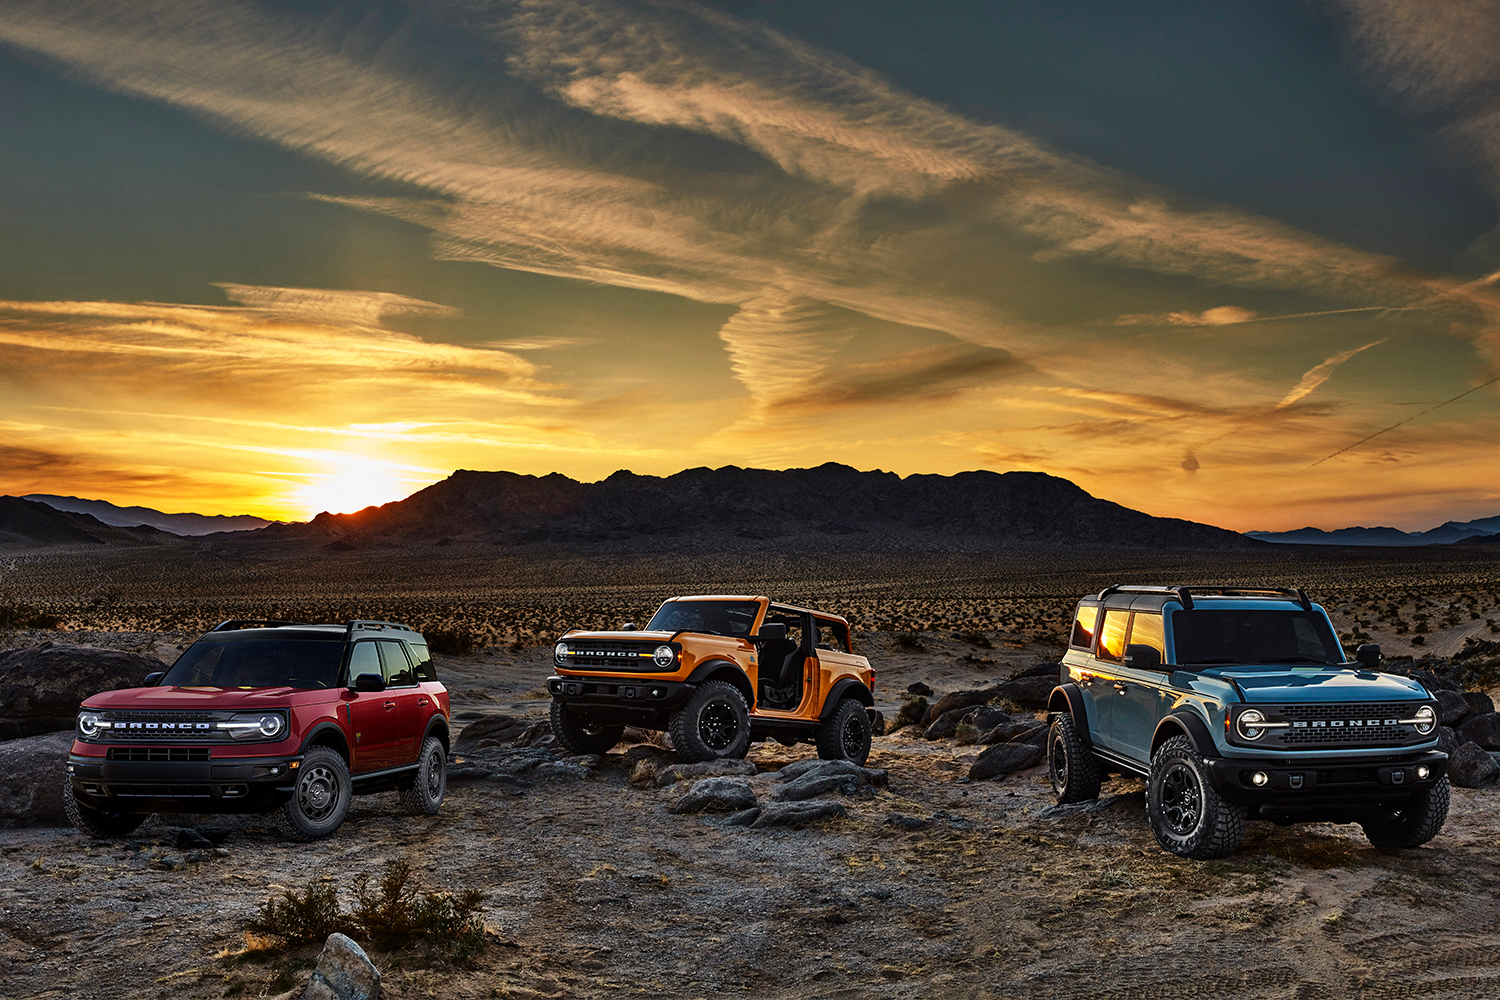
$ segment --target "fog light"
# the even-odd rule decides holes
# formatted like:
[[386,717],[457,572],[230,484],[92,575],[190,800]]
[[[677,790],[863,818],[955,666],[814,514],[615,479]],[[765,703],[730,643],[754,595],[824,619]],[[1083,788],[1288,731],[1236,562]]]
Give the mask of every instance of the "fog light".
[[1251,783],[1258,787],[1265,786],[1269,780],[1269,776],[1264,772],[1256,771],[1251,776]]
[[1416,769],[1416,774],[1419,780],[1424,780],[1428,778],[1430,773],[1428,766],[1424,765],[1419,765]]

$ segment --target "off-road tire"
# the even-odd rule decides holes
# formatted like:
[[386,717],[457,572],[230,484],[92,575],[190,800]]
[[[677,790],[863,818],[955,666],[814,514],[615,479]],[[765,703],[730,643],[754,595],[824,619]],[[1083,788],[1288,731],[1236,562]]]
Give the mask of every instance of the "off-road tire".
[[673,746],[682,759],[689,762],[700,762],[723,758],[744,758],[750,744],[750,726],[749,713],[744,696],[734,685],[724,681],[708,681],[699,685],[669,720],[669,732]]
[[1103,774],[1099,760],[1081,741],[1071,714],[1063,713],[1051,725],[1048,736],[1049,777],[1058,802],[1062,804],[1095,800],[1099,797]]
[[872,731],[871,723],[864,705],[855,698],[845,698],[840,701],[832,714],[819,728],[816,735],[816,743],[819,758],[827,760],[848,760],[858,765],[863,766],[870,752]]
[[418,760],[417,773],[412,785],[398,790],[398,798],[403,809],[411,815],[435,815],[439,810],[446,791],[446,771],[447,755],[439,738],[429,736],[424,740]]
[[1188,737],[1180,736],[1167,740],[1153,755],[1147,786],[1146,812],[1151,829],[1159,844],[1167,851],[1189,859],[1206,860],[1227,857],[1235,851],[1243,838],[1246,814],[1244,805],[1224,800],[1211,785],[1206,764]]
[[1397,850],[1417,847],[1428,842],[1440,832],[1447,818],[1450,799],[1450,783],[1446,776],[1431,786],[1413,793],[1410,799],[1398,809],[1381,808],[1369,818],[1362,821],[1361,825],[1369,842],[1380,850]]
[[77,800],[70,780],[64,778],[62,794],[65,813],[72,825],[81,832],[99,839],[111,839],[127,836],[150,818],[148,814],[98,810]]
[[322,838],[332,834],[341,826],[348,814],[352,798],[352,782],[347,764],[341,755],[327,747],[315,746],[306,753],[296,771],[292,798],[282,806],[268,813],[267,817],[281,832],[295,840],[308,841]]
[[623,735],[624,725],[584,725],[575,713],[569,711],[561,701],[553,700],[550,711],[550,722],[552,731],[558,743],[572,755],[584,755],[603,754],[618,744]]

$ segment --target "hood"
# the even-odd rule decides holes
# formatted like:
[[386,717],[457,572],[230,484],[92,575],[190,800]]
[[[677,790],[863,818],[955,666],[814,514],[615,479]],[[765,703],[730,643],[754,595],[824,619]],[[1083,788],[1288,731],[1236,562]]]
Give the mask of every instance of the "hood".
[[665,642],[671,640],[678,632],[635,630],[633,631],[571,631],[565,634],[560,641],[593,640],[625,641],[634,640],[646,642]]
[[1396,675],[1332,666],[1310,666],[1288,667],[1279,665],[1259,667],[1238,666],[1203,669],[1200,673],[1229,681],[1238,687],[1247,703],[1426,701],[1432,697],[1418,681]]
[[254,689],[202,687],[155,687],[112,690],[91,696],[84,701],[83,707],[94,709],[113,709],[195,711],[228,709],[253,711],[259,709],[336,700],[340,690],[315,689],[311,690],[280,686]]

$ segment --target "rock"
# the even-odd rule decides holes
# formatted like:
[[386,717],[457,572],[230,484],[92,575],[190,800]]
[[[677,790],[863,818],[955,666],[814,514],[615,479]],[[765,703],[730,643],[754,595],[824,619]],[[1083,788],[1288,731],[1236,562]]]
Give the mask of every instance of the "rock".
[[850,775],[860,778],[863,782],[879,787],[886,787],[888,783],[888,774],[884,769],[865,768],[846,760],[831,760],[809,759],[788,764],[777,772],[775,780],[783,782],[796,780],[810,774],[819,775]]
[[784,785],[775,795],[777,801],[797,801],[809,799],[835,791],[845,795],[854,795],[859,789],[861,782],[860,777],[849,774],[826,774],[819,772],[811,772]]
[[176,831],[175,838],[175,844],[178,850],[208,850],[214,848],[214,843],[194,829],[183,828]]
[[887,721],[884,713],[870,708],[867,713],[871,723],[871,732],[872,736],[880,736],[885,735],[887,726]]
[[155,867],[163,870],[172,871],[180,870],[187,865],[183,857],[176,855],[166,855],[155,861]]
[[999,687],[952,692],[945,695],[929,708],[920,723],[929,727],[942,716],[951,711],[983,705],[999,695]]
[[1013,717],[998,707],[982,706],[974,711],[969,720],[974,726],[982,732],[990,731],[996,727],[1013,721]]
[[1035,711],[1046,709],[1051,692],[1057,685],[1057,674],[1054,668],[1047,676],[1025,676],[999,685],[999,695],[1023,708]]
[[1438,730],[1438,749],[1451,755],[1456,748],[1461,744],[1454,729],[1446,726],[1440,726]]
[[622,733],[619,743],[636,745],[649,743],[654,735],[653,731],[630,726],[625,726]]
[[925,683],[919,681],[908,685],[907,692],[915,696],[924,697],[932,696],[935,693],[933,689]]
[[38,824],[66,826],[68,822],[63,806],[62,793],[67,757],[73,741],[72,730],[0,742],[0,828]]
[[453,745],[453,751],[476,748],[482,742],[486,742],[490,745],[510,745],[538,723],[536,719],[497,715],[483,717],[464,726]]
[[654,787],[661,788],[681,780],[697,778],[725,776],[752,776],[758,772],[754,763],[747,760],[737,759],[721,759],[712,761],[686,764],[675,764],[659,769],[653,779]]
[[1005,743],[992,746],[981,754],[970,769],[968,776],[972,781],[987,780],[1005,777],[1012,773],[1029,768],[1041,761],[1044,756],[1043,746],[1026,743]]
[[909,831],[915,831],[925,828],[928,824],[926,820],[903,814],[891,814],[886,816],[883,822],[887,825],[896,826]]
[[1440,724],[1446,726],[1454,726],[1471,712],[1471,706],[1462,693],[1456,691],[1440,690],[1433,693],[1438,703]]
[[1481,692],[1464,692],[1463,696],[1470,706],[1471,714],[1475,715],[1488,714],[1495,711],[1494,702],[1488,694]]
[[980,736],[976,739],[976,743],[983,745],[1007,743],[1022,737],[1028,737],[1039,725],[1034,719],[1026,718],[1019,718],[997,726],[990,730],[981,732]]
[[78,645],[48,642],[39,646],[0,653],[0,740],[11,740],[50,732],[73,731],[79,706],[84,699],[102,691],[140,686],[146,674],[167,670],[167,665],[155,657]]
[[1474,788],[1484,788],[1495,784],[1500,778],[1500,764],[1496,763],[1489,753],[1473,742],[1466,742],[1456,749],[1450,756],[1447,772],[1450,782],[1461,787]]
[[1043,662],[1036,665],[1009,678],[1011,681],[1039,677],[1045,677],[1053,679],[1054,685],[1061,674],[1062,663],[1057,662]]
[[764,808],[751,826],[755,828],[763,828],[773,826],[786,826],[799,827],[822,820],[847,816],[847,809],[839,802],[828,800],[800,801],[776,803]]
[[669,808],[669,812],[676,814],[704,812],[737,812],[752,809],[756,804],[756,796],[748,781],[744,777],[717,776],[704,778],[693,783],[688,792]]
[[649,743],[643,743],[631,747],[622,754],[625,765],[630,768],[643,759],[654,759],[660,762],[664,767],[673,763],[680,762],[674,751]]
[[592,770],[588,767],[557,761],[553,761],[540,764],[528,772],[529,777],[538,780],[559,780],[586,779],[592,776]]
[[937,718],[923,733],[925,739],[930,740],[947,739],[953,737],[959,724],[966,718],[974,713],[975,709],[971,708],[961,708],[946,712]]
[[512,747],[521,748],[538,748],[550,746],[556,741],[548,720],[541,720],[528,727],[519,734],[512,743]]
[[1457,735],[1460,742],[1473,742],[1485,749],[1500,749],[1500,713],[1488,713],[1480,715],[1470,715],[1457,729]]
[[377,1000],[381,995],[381,977],[377,968],[358,944],[343,934],[335,933],[329,936],[312,975],[301,996],[301,1000]]
[[1461,693],[1462,689],[1457,683],[1446,678],[1441,677],[1428,670],[1412,670],[1408,676],[1419,681],[1431,692],[1435,694],[1442,689]]
[[230,852],[228,849],[221,847],[216,847],[210,852],[213,857],[217,859],[226,859],[230,857]]
[[209,861],[212,855],[205,851],[191,851],[184,856],[187,863],[194,864],[201,863]]

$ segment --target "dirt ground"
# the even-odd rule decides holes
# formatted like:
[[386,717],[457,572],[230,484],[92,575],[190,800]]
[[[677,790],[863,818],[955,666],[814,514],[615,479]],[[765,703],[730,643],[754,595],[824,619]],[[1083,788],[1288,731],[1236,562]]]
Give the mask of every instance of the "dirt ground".
[[[889,789],[844,800],[849,817],[797,830],[730,827],[719,817],[668,814],[681,790],[633,787],[619,747],[589,778],[544,781],[522,791],[484,782],[454,783],[437,817],[407,818],[390,794],[357,799],[348,823],[331,839],[308,845],[280,840],[246,819],[159,816],[124,841],[96,842],[65,828],[0,830],[0,998],[272,997],[302,987],[318,951],[248,952],[245,924],[272,893],[328,880],[350,903],[353,880],[403,855],[432,889],[481,888],[492,941],[469,967],[428,962],[420,953],[373,953],[390,998],[671,996],[1093,998],[1500,998],[1500,963],[1492,939],[1500,908],[1500,791],[1455,790],[1448,826],[1427,848],[1395,854],[1376,852],[1353,826],[1278,827],[1252,822],[1241,850],[1224,862],[1192,863],[1161,852],[1146,826],[1141,782],[1115,779],[1097,803],[1057,808],[1041,768],[997,782],[969,783],[963,778],[978,749],[901,734],[877,738],[870,764],[889,770]],[[1058,651],[987,635],[989,646],[930,632],[914,650],[893,634],[865,635],[882,707],[892,711],[915,679],[942,691],[988,685]],[[490,714],[541,714],[547,649],[534,647],[441,659],[457,724]],[[771,771],[812,751],[773,744],[753,747],[756,793],[765,802],[776,786]],[[220,841],[228,856],[189,864],[175,842],[182,823]],[[97,642],[172,652],[184,636],[139,634],[94,637]]]

